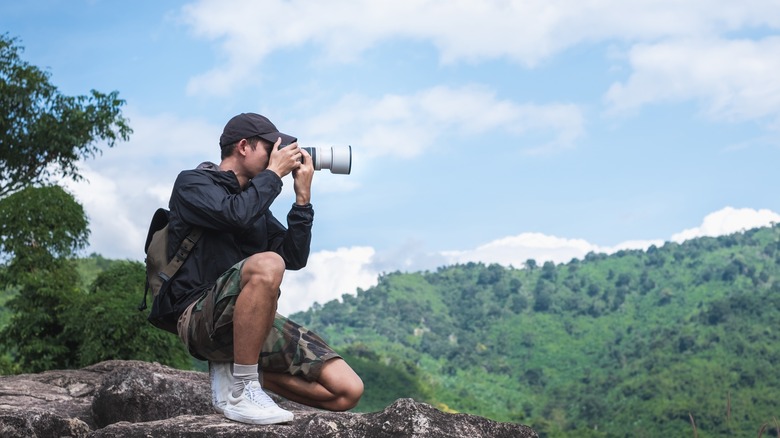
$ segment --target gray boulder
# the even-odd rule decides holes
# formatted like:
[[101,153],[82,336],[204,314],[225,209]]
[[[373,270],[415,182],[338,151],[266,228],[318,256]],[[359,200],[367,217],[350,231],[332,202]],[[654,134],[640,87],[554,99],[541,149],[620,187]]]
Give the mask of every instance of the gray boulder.
[[63,370],[32,374],[0,377],[0,437],[273,437],[538,437],[533,430],[524,425],[498,422],[474,415],[444,413],[427,404],[408,399],[399,399],[381,412],[361,413],[323,411],[273,396],[281,406],[295,413],[295,420],[287,424],[263,426],[248,425],[229,421],[211,408],[208,373],[178,370],[155,363],[135,361],[106,361],[78,370]]

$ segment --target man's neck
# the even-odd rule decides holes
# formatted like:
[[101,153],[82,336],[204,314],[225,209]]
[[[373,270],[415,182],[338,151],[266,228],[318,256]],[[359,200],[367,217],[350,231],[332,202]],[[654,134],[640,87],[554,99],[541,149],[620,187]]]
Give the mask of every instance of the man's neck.
[[249,181],[248,177],[237,170],[238,168],[236,161],[230,157],[229,157],[222,160],[219,166],[219,169],[226,172],[229,171],[235,174],[239,184],[242,189],[244,188]]

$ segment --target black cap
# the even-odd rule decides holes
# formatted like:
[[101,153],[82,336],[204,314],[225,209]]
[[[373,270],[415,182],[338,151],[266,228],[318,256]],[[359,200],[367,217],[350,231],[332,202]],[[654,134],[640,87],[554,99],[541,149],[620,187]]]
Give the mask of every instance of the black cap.
[[235,143],[243,139],[258,136],[274,144],[280,136],[282,139],[282,144],[288,144],[297,141],[295,137],[279,132],[273,123],[267,118],[261,115],[254,113],[242,113],[231,118],[225,126],[222,134],[220,138],[220,147]]

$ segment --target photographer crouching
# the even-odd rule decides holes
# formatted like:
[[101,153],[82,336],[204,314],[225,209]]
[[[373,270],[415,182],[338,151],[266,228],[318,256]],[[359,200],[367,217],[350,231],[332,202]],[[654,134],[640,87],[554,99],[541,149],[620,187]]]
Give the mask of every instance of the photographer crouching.
[[[305,267],[309,255],[314,212],[311,202],[311,186],[315,168],[310,151],[299,147],[296,138],[280,132],[268,118],[254,113],[242,113],[229,120],[220,138],[221,160],[219,165],[209,162],[202,163],[195,169],[181,172],[175,182],[170,200],[168,254],[172,255],[194,227],[202,228],[202,235],[165,291],[172,310],[167,318],[178,323],[178,333],[193,356],[209,362],[212,399],[215,408],[231,420],[253,424],[271,424],[293,421],[294,415],[276,405],[263,388],[296,402],[324,409],[339,411],[350,409],[357,404],[363,392],[363,381],[342,358],[317,335],[275,312],[285,269],[297,270]],[[286,228],[268,210],[282,189],[282,178],[292,173],[296,199],[287,216]]]

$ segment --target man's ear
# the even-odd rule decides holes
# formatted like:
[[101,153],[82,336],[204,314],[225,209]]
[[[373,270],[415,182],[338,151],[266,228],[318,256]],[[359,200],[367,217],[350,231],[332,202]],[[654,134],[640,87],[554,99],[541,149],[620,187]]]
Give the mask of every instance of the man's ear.
[[237,143],[236,147],[237,151],[243,156],[247,156],[247,148],[251,148],[251,146],[248,141],[249,140],[243,139],[242,139]]

